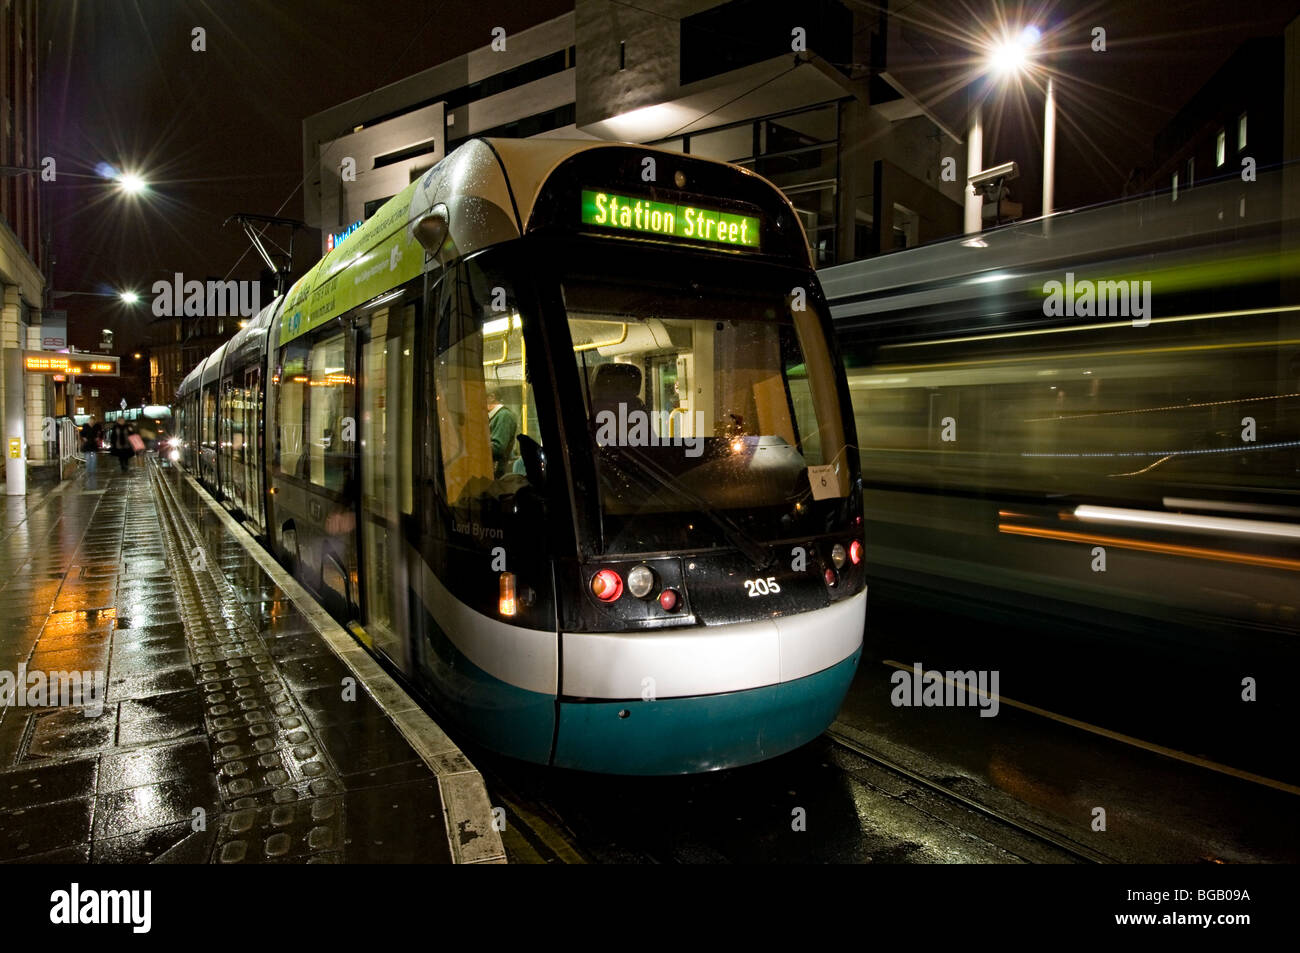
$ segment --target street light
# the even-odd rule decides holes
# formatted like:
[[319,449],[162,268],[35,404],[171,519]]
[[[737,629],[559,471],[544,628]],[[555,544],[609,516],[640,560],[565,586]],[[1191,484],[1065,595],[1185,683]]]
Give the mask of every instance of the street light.
[[[993,46],[988,58],[989,69],[1005,79],[1028,72],[1031,55],[1041,38],[1041,33],[1037,27],[1031,25],[1026,27],[1017,34],[1007,36]],[[1042,215],[1047,216],[1053,211],[1054,199],[1055,143],[1055,96],[1053,79],[1049,71],[1046,75],[1046,87],[1044,113],[1044,145],[1042,199]]]
[[74,296],[86,296],[112,298],[116,298],[122,303],[129,305],[139,304],[139,294],[131,290],[127,290],[112,292],[94,292],[82,291],[54,290],[49,293],[51,298],[56,299]]
[[993,47],[989,57],[989,64],[992,69],[1005,76],[1019,72],[1026,66],[1032,49],[1041,37],[1040,31],[1035,27],[1029,26],[1013,37],[1007,37]]
[[143,192],[147,187],[147,183],[139,175],[132,173],[122,173],[117,178],[118,185],[125,193],[133,195],[137,195]]

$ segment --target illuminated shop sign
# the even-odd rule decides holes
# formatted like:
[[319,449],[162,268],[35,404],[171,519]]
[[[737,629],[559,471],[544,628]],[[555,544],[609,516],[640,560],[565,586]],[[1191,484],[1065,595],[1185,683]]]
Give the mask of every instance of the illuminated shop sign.
[[328,252],[333,250],[363,225],[364,220],[358,220],[345,228],[340,232],[327,234],[326,243],[326,251]]
[[694,205],[655,202],[647,199],[584,189],[581,194],[581,223],[659,236],[695,240],[721,246],[759,248],[760,221],[758,217],[741,215]]

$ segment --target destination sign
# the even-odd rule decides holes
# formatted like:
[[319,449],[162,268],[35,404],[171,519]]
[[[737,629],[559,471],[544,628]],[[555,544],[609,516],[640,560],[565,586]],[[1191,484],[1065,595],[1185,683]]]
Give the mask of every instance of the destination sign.
[[758,248],[760,243],[760,219],[694,205],[655,202],[648,199],[584,189],[581,194],[581,223],[671,238],[694,240],[727,247]]
[[56,375],[105,376],[119,376],[119,358],[115,356],[79,354],[72,355],[37,351],[23,351],[23,365],[25,371],[36,373],[46,373]]

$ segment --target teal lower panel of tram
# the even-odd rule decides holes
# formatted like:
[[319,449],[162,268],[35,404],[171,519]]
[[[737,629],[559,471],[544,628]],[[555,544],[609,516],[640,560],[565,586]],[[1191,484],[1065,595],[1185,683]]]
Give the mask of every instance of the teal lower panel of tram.
[[595,772],[634,775],[663,775],[705,772],[757,762],[788,752],[812,740],[831,724],[850,686],[861,654],[860,649],[834,666],[795,680],[743,691],[649,701],[561,702],[554,765]]

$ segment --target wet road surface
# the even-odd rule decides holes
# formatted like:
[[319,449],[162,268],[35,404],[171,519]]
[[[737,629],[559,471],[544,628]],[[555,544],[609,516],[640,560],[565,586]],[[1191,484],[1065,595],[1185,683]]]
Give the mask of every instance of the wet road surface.
[[[504,837],[513,861],[956,863],[1046,862],[1201,863],[1295,862],[1300,859],[1300,829],[1293,819],[1300,793],[1288,779],[1294,768],[1282,751],[1253,737],[1238,751],[1224,743],[1266,711],[1231,712],[1236,726],[1226,728],[1211,715],[1182,716],[1205,698],[1177,688],[1213,677],[1214,667],[1164,664],[1169,682],[1141,703],[1115,704],[1114,685],[1053,687],[1041,675],[1064,670],[1040,650],[1030,666],[1013,654],[1053,633],[1030,619],[1021,628],[949,617],[907,594],[873,592],[863,663],[832,731],[804,748],[763,764],[698,777],[612,778],[537,768],[484,753],[473,754],[514,826]],[[1002,667],[997,715],[981,718],[978,707],[895,707],[891,675],[920,661],[925,669],[960,670]],[[1136,664],[1133,644],[1102,634],[1092,651],[1113,653],[1117,665]],[[1076,678],[1096,677],[1099,666],[1078,670]],[[1192,729],[1203,722],[1216,727],[1200,736]],[[1013,687],[1027,697],[1019,707]]]

